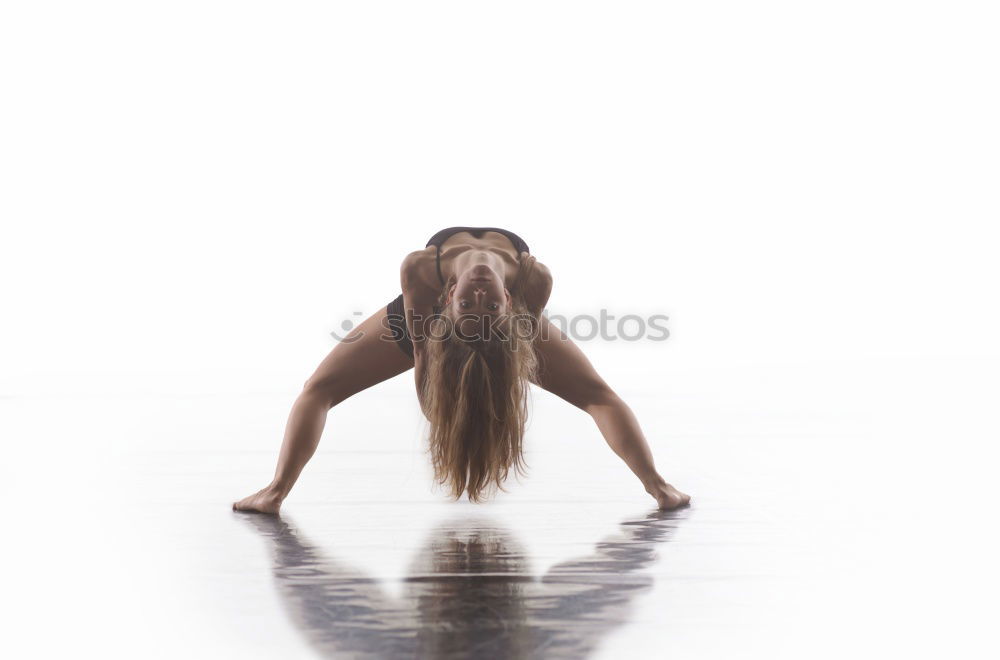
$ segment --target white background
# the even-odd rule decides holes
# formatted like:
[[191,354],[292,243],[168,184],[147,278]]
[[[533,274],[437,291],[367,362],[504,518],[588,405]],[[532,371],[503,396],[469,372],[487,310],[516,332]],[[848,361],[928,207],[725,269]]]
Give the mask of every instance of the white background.
[[[77,424],[65,416],[99,397],[126,397],[112,408],[142,427],[159,423],[127,401],[200,395],[274,396],[278,412],[335,342],[329,334],[357,312],[370,315],[398,293],[398,262],[443,226],[503,226],[520,234],[555,276],[550,314],[668,314],[671,339],[663,344],[584,344],[607,380],[626,393],[679,396],[696,411],[679,431],[723,433],[754,426],[754,415],[821,414],[825,429],[851,425],[849,414],[876,415],[885,433],[863,434],[886,461],[864,468],[901,505],[948,504],[958,545],[983,551],[992,524],[967,507],[992,505],[992,466],[996,464],[998,335],[997,186],[1000,169],[998,10],[989,2],[408,2],[404,3],[118,2],[6,2],[0,10],[0,277],[3,283],[0,353],[5,501],[35,526],[44,507],[88,508],[85,469],[121,460],[116,452],[194,441],[154,434],[103,434],[103,416]],[[214,449],[261,448],[260,483],[241,483],[233,499],[265,484],[284,420],[276,411],[255,437],[223,432]],[[949,594],[980,613],[982,593]],[[4,560],[16,573],[31,551],[21,548]],[[41,586],[26,578],[12,608]],[[387,396],[409,391],[405,377],[384,387]],[[773,458],[794,474],[797,459],[784,454]],[[848,497],[867,497],[830,473]],[[29,630],[44,631],[46,618],[32,617]]]

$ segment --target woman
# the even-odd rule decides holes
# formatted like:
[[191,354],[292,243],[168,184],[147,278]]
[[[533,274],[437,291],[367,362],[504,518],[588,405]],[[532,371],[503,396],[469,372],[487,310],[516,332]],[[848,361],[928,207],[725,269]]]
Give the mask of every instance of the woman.
[[690,498],[666,482],[655,469],[652,455],[633,413],[598,374],[579,348],[542,314],[552,287],[551,272],[530,254],[527,244],[513,232],[498,228],[451,227],[435,234],[424,249],[408,254],[401,266],[401,295],[364,322],[332,350],[305,385],[290,413],[273,481],[267,487],[233,504],[234,510],[276,513],[319,443],[328,410],[358,392],[413,368],[419,402],[430,423],[430,448],[437,482],[446,485],[455,499],[467,492],[470,501],[482,501],[504,482],[510,471],[523,472],[523,438],[527,412],[528,381],[537,384],[590,414],[610,447],[623,459],[663,511],[688,505]]

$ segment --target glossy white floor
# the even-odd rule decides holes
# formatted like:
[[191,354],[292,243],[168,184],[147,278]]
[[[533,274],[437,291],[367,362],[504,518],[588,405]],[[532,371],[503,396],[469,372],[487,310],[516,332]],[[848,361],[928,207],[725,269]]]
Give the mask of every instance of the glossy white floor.
[[536,393],[529,439],[531,475],[489,504],[451,503],[432,489],[408,375],[362,394],[332,412],[323,444],[278,519],[232,513],[228,504],[267,482],[293,390],[254,393],[208,383],[138,383],[81,396],[70,392],[30,393],[1,400],[5,459],[2,466],[8,509],[3,555],[6,657],[637,657],[723,658],[884,657],[995,657],[996,544],[992,486],[996,439],[996,365],[961,361],[860,363],[647,373],[631,358],[633,374],[617,368],[613,384],[629,400],[650,436],[664,476],[695,497],[692,508],[674,515],[656,515],[646,495],[583,414],[544,393]]

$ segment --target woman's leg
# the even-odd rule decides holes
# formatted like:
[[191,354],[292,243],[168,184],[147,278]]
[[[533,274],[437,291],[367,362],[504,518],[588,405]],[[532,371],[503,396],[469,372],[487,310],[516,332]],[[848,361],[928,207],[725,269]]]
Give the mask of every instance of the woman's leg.
[[674,509],[688,504],[691,498],[667,483],[655,469],[652,454],[635,416],[629,407],[604,381],[578,346],[547,319],[542,317],[542,332],[534,344],[539,358],[538,385],[588,413],[594,420],[607,443],[641,481],[646,491],[656,499],[660,509]]
[[235,510],[276,513],[318,445],[329,409],[358,392],[413,368],[413,360],[402,351],[385,328],[386,309],[382,308],[356,328],[328,354],[305,385],[293,406],[289,416],[273,480],[267,487],[233,504]]

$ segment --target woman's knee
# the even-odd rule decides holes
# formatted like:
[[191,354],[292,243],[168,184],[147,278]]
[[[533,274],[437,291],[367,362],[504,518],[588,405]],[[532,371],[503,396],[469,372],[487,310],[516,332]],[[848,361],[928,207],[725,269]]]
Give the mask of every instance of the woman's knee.
[[340,378],[328,376],[322,377],[312,377],[304,383],[302,391],[298,397],[304,401],[321,403],[330,409],[345,398],[341,393],[342,387]]

